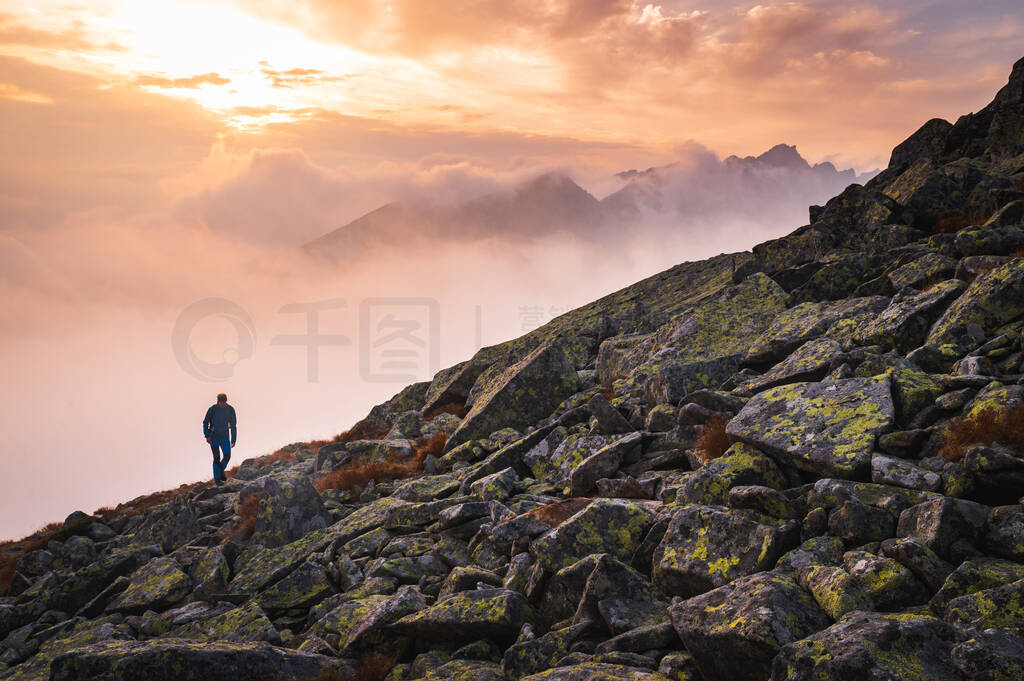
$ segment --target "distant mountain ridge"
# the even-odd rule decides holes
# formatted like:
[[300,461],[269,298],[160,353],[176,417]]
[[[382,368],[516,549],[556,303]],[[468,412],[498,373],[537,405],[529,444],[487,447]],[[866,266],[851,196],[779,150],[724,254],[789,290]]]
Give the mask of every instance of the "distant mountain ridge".
[[[386,248],[410,240],[451,240],[468,241],[493,237],[531,239],[559,232],[592,239],[609,237],[647,216],[708,210],[709,197],[716,192],[708,190],[681,192],[687,184],[698,187],[702,178],[681,176],[679,163],[640,171],[630,170],[615,174],[625,185],[600,201],[564,173],[544,173],[508,191],[497,192],[451,205],[439,205],[421,199],[386,204],[302,246],[305,252],[329,258],[352,257],[375,247]],[[815,194],[825,198],[860,179],[852,169],[838,171],[829,161],[811,166],[792,145],[779,144],[757,157],[731,157],[701,166],[702,177],[722,187],[721,194],[747,191],[753,195],[778,194],[806,185],[813,177]],[[736,198],[730,195],[720,202],[723,210]]]

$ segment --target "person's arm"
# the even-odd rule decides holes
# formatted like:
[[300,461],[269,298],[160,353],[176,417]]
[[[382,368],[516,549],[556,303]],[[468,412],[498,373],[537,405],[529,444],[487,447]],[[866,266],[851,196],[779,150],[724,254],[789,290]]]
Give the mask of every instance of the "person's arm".
[[232,406],[229,415],[229,419],[230,441],[232,446],[234,446],[236,442],[237,436],[237,425],[235,409]]
[[208,439],[210,435],[212,428],[212,408],[208,408],[203,421],[203,434],[204,438]]

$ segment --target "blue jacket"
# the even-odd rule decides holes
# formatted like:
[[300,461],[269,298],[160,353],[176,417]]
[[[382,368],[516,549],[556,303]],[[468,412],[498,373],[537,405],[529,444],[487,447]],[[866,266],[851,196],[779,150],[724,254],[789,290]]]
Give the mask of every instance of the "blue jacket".
[[203,438],[210,437],[214,440],[221,440],[228,439],[230,430],[230,444],[235,444],[237,433],[236,415],[233,406],[229,405],[222,407],[215,404],[207,410],[203,422]]

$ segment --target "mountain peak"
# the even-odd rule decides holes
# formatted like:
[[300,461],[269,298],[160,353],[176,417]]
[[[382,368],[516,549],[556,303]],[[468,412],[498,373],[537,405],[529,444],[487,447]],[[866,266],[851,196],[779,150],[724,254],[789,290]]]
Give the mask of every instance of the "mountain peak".
[[798,168],[802,169],[810,167],[806,160],[800,155],[795,146],[784,144],[777,144],[756,158],[759,162],[777,167]]

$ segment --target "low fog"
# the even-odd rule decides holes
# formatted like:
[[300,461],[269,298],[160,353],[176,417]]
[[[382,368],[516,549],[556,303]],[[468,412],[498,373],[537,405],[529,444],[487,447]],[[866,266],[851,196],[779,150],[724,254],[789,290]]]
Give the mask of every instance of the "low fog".
[[[44,227],[27,220],[0,229],[0,360],[4,377],[0,422],[5,470],[0,489],[9,510],[0,521],[0,537],[19,537],[78,508],[87,511],[211,476],[210,452],[201,434],[201,419],[218,392],[226,392],[237,411],[239,435],[232,465],[292,442],[328,437],[346,429],[404,386],[471,356],[477,348],[514,338],[571,309],[681,262],[746,248],[805,224],[808,204],[824,202],[850,181],[850,177],[793,167],[750,167],[740,172],[704,148],[694,145],[680,150],[678,163],[648,174],[616,176],[600,166],[540,163],[494,168],[459,159],[437,159],[413,165],[379,165],[361,174],[319,166],[297,150],[272,150],[235,158],[216,148],[201,168],[163,184],[166,201],[146,212],[126,215],[113,203],[75,211]],[[467,201],[514,189],[546,172],[568,176],[599,201],[632,182],[635,210],[621,212],[600,230],[580,228],[524,234],[506,230],[492,233],[411,225],[408,236],[330,259],[308,256],[300,246],[386,203],[407,202],[450,216]],[[420,339],[437,338],[404,359],[409,367],[389,367],[374,342],[388,335],[387,319],[416,319]],[[316,350],[294,342],[308,339],[309,307],[322,307],[315,315],[324,344]]]

